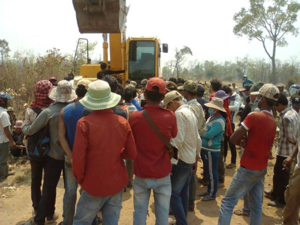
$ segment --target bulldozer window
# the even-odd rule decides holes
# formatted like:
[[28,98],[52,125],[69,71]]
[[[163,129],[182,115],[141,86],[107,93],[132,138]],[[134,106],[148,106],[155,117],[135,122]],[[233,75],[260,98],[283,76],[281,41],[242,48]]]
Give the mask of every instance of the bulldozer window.
[[131,41],[129,44],[129,63],[128,67],[129,73],[129,79],[138,81],[147,78],[154,77],[155,75],[155,59],[156,43],[153,41]]

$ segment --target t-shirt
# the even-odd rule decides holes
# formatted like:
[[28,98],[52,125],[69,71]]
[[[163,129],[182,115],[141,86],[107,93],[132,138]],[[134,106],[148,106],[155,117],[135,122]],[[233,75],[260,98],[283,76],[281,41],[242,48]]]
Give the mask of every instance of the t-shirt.
[[273,143],[276,133],[276,123],[271,112],[267,111],[258,112],[250,113],[245,119],[242,123],[242,125],[248,132],[248,138],[246,146],[243,155],[241,159],[241,166],[253,170],[261,170],[266,168],[267,166],[269,153]]
[[246,84],[253,84],[253,81],[249,79],[247,80],[245,82],[245,79],[242,83],[243,88],[244,88]]
[[23,141],[24,137],[24,134],[22,132],[18,134],[13,131],[12,133],[12,137],[13,139],[17,146],[18,145],[24,145]]
[[[137,156],[134,162],[134,171],[135,175],[141,178],[157,179],[162,178],[168,175],[171,171],[171,161],[168,153],[168,149],[163,142],[154,131],[147,121],[142,112],[136,111],[131,114],[129,120],[134,137],[136,145],[137,151]],[[149,116],[158,129],[169,142],[172,136],[174,139],[177,135],[177,124],[175,114],[169,110],[167,110],[160,106],[156,105],[145,105],[144,108],[147,112]]]
[[9,114],[7,112],[3,107],[0,107],[0,143],[4,143],[9,142],[9,140],[6,136],[4,132],[4,129],[2,128],[9,127],[11,125],[10,120]]

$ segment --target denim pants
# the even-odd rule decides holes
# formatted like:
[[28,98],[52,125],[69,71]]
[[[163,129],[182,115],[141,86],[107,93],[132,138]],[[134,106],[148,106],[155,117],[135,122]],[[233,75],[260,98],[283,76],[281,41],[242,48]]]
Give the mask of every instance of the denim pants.
[[0,181],[6,178],[8,174],[8,166],[7,162],[8,160],[9,146],[9,142],[5,142],[7,143],[1,143],[0,146]]
[[178,164],[177,165],[173,165],[171,178],[172,190],[170,205],[176,219],[176,224],[181,225],[188,225],[187,221],[187,217],[189,200],[189,188],[191,176],[192,172],[193,164],[188,164],[182,161],[183,160],[178,160]]
[[119,218],[122,205],[122,200],[123,188],[121,191],[113,195],[109,196],[99,197],[93,196],[89,194],[83,190],[77,205],[76,213],[74,219],[74,225],[91,225],[93,221],[99,210],[103,211],[102,212],[102,225],[118,225]]
[[148,208],[151,191],[153,188],[154,198],[154,202],[156,221],[156,225],[163,225],[168,224],[169,213],[171,193],[171,182],[170,175],[166,175],[168,176],[158,179],[146,179],[135,176],[133,189],[134,193],[134,218],[133,225],[146,225],[146,217],[148,212]]
[[75,208],[77,196],[77,190],[78,184],[75,177],[74,177],[72,169],[72,165],[68,156],[65,156],[64,171],[64,179],[65,191],[63,199],[63,225],[71,225],[73,224],[73,220],[75,213]]
[[196,173],[192,173],[191,176],[189,190],[189,206],[190,208],[194,208],[195,204],[196,195],[197,185],[197,177]]
[[60,178],[61,172],[63,169],[64,164],[64,160],[57,160],[47,155],[45,158],[44,167],[44,180],[41,199],[39,201],[37,214],[34,219],[34,222],[39,225],[44,225],[45,219],[48,216],[53,216],[55,211],[56,189],[58,182]]
[[233,209],[236,204],[240,198],[249,193],[249,197],[251,202],[250,207],[251,212],[250,215],[250,225],[261,225],[262,209],[263,196],[264,186],[264,177],[267,172],[267,169],[259,170],[253,170],[247,169],[243,167],[239,167],[233,178],[229,187],[226,192],[221,204],[218,225],[230,225],[231,218],[233,213]]
[[221,152],[214,152],[203,149],[202,151],[204,152],[204,158],[203,160],[204,166],[209,173],[209,178],[210,176],[207,192],[210,196],[215,198],[218,188],[218,164],[220,153]]

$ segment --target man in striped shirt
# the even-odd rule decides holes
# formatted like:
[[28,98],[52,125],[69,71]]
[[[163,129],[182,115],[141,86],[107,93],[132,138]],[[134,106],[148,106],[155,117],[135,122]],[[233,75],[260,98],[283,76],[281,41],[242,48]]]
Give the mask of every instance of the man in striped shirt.
[[133,88],[135,87],[131,86],[129,86],[125,88],[124,95],[125,105],[127,105],[129,110],[130,115],[133,112],[137,111],[137,110],[136,106],[131,103],[131,101],[133,98]]
[[274,167],[273,184],[273,190],[269,191],[265,191],[266,197],[267,197],[273,200],[268,203],[269,206],[278,207],[284,207],[285,203],[284,193],[289,181],[289,171],[283,169],[283,164],[284,160],[288,158],[292,153],[295,146],[297,142],[297,136],[298,116],[297,112],[292,108],[288,106],[288,102],[287,97],[281,94],[277,102],[276,106],[276,110],[280,113],[279,126],[280,129],[279,134],[278,145],[276,153],[277,157],[276,158],[276,163]]

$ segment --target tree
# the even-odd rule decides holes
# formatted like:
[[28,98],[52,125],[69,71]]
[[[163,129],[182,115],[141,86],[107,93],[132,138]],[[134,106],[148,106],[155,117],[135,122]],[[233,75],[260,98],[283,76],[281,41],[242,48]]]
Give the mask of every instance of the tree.
[[[294,36],[298,36],[298,28],[295,27],[294,24],[297,20],[297,14],[300,9],[300,4],[293,0],[250,0],[250,8],[247,10],[243,7],[240,12],[236,13],[233,18],[236,24],[233,30],[234,34],[238,36],[242,36],[244,35],[248,37],[250,41],[255,39],[261,42],[266,53],[271,60],[272,64],[272,77],[273,83],[276,83],[276,47],[282,47],[287,46],[287,42],[284,36],[288,33]],[[267,41],[270,41],[272,45],[271,50],[267,50]]]
[[183,47],[183,48],[179,50],[176,47],[175,52],[176,50],[175,57],[174,68],[176,72],[177,78],[179,78],[180,70],[182,64],[184,63],[185,59],[185,55],[190,54],[188,55],[192,55],[192,52],[190,48],[186,46]]
[[0,46],[1,62],[1,66],[3,63],[4,58],[8,57],[8,54],[10,51],[8,42],[4,39],[0,39]]

